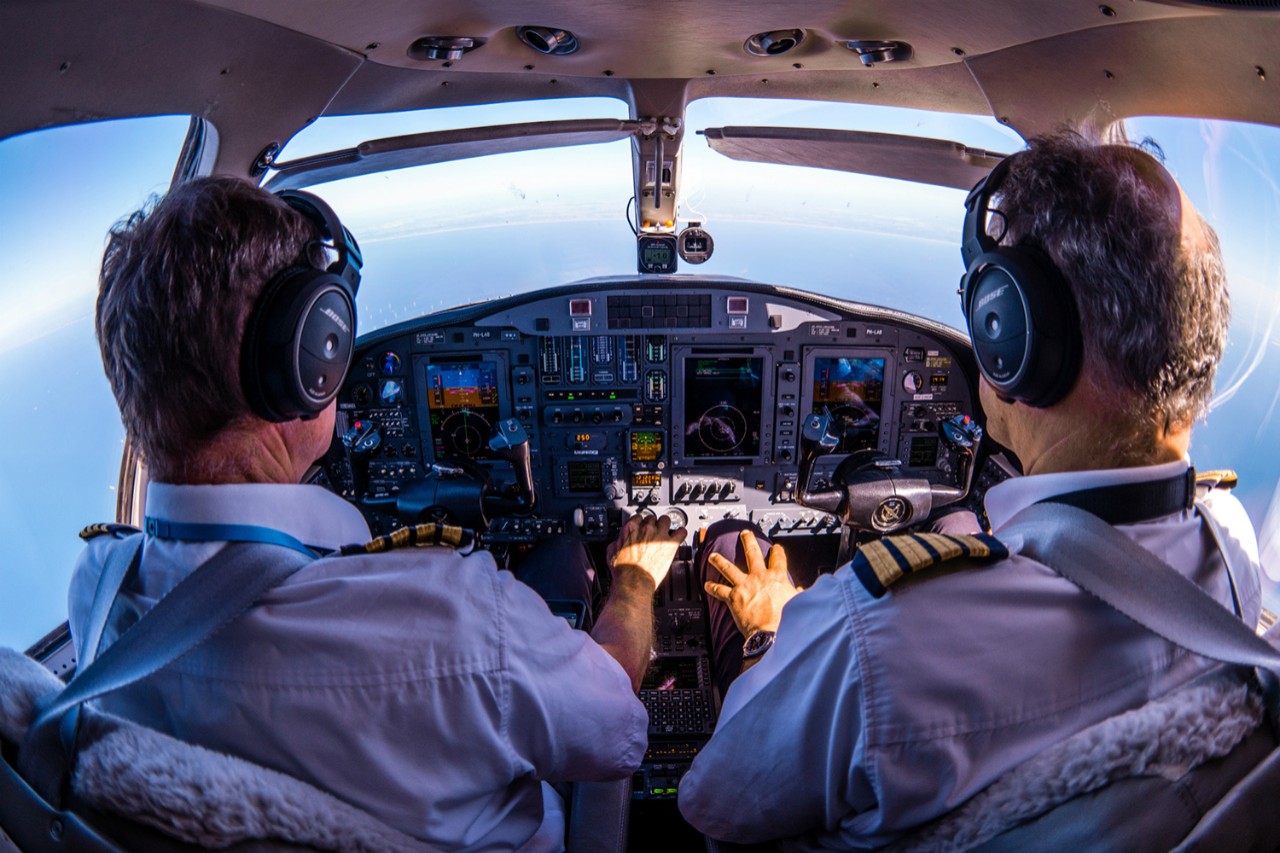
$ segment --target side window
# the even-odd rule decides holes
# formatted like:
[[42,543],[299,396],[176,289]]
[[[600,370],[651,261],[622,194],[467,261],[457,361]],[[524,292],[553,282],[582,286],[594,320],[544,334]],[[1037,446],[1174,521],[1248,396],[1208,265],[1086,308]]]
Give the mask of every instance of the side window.
[[1280,128],[1229,121],[1158,117],[1126,120],[1125,127],[1130,140],[1152,139],[1163,150],[1166,164],[1192,202],[1218,234],[1231,293],[1232,315],[1226,351],[1217,372],[1214,396],[1207,421],[1195,429],[1191,450],[1193,463],[1200,469],[1232,468],[1241,477],[1236,492],[1255,524],[1269,585],[1264,582],[1264,606],[1280,613],[1280,456],[1276,441],[1280,428],[1280,254],[1274,237],[1280,229]]
[[6,274],[0,284],[0,396],[8,408],[0,449],[0,538],[6,549],[0,568],[0,645],[25,649],[66,619],[66,587],[81,545],[77,532],[88,523],[114,520],[117,484],[123,447],[123,427],[99,358],[93,323],[99,265],[109,227],[167,188],[188,126],[188,117],[172,116],[123,120],[39,131],[0,141],[0,186],[5,187],[0,212],[0,256],[6,259]]

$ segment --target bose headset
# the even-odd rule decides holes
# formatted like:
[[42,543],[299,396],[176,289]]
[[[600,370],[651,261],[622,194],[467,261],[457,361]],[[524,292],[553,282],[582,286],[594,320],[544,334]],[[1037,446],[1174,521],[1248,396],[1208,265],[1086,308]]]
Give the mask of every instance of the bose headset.
[[276,195],[315,226],[322,241],[336,252],[337,258],[326,269],[317,269],[299,261],[273,276],[264,286],[247,320],[241,352],[241,383],[253,412],[268,421],[281,422],[297,418],[312,419],[327,407],[340,390],[352,359],[356,330],[355,296],[359,286],[362,255],[355,239],[324,200],[307,192],[287,190]]
[[1082,342],[1075,300],[1063,276],[1044,251],[1028,246],[1001,246],[986,233],[990,201],[1006,177],[1015,154],[1000,161],[989,174],[975,185],[967,197],[961,251],[966,270],[960,285],[962,308],[980,370],[999,396],[1037,407],[1048,407],[1069,393],[1080,371]]

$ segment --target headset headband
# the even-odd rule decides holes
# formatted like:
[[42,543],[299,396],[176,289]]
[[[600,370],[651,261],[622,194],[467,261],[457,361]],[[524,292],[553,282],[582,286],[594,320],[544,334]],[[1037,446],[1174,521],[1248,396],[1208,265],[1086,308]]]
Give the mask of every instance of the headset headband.
[[991,238],[986,229],[989,213],[990,200],[1003,182],[1009,171],[1011,161],[1019,156],[1020,152],[1002,158],[989,173],[975,184],[965,199],[966,215],[962,231],[962,259],[966,269],[970,268],[976,259],[998,247],[996,241]]
[[333,273],[347,283],[353,297],[358,290],[363,259],[361,251],[355,238],[341,222],[331,207],[317,195],[302,190],[283,190],[276,194],[280,199],[306,217],[320,232],[321,239],[336,253],[337,258],[327,267],[327,271]]

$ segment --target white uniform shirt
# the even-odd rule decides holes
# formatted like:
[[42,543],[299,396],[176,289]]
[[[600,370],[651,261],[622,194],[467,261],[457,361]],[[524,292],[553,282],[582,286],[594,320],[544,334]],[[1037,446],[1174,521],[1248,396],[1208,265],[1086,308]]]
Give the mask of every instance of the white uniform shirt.
[[[773,648],[729,688],[715,734],[681,782],[678,804],[689,822],[713,837],[741,843],[795,835],[785,846],[806,851],[881,845],[958,806],[1011,768],[1094,722],[1141,704],[1183,683],[1212,665],[1159,639],[1038,562],[1016,555],[1002,562],[926,577],[875,600],[845,566],[786,604]],[[1193,512],[1118,528],[1231,608],[1230,584],[1214,541]],[[1010,480],[991,489],[985,502],[995,534],[1016,512],[1045,497],[1103,485],[1165,478],[1186,470],[1185,461],[1146,468],[1042,475]],[[1211,497],[1213,515],[1228,532],[1244,618],[1251,627],[1261,612],[1256,544],[1250,523],[1238,501],[1220,491]]]
[[[465,556],[444,548],[402,550],[378,555],[324,558],[305,566],[220,634],[147,681],[104,699],[103,708],[197,744],[241,756],[309,782],[444,850],[551,850],[563,848],[563,816],[559,799],[545,781],[623,779],[638,767],[647,744],[647,715],[621,666],[586,635],[552,614],[533,590],[496,568],[487,551]],[[174,521],[251,524],[279,529],[308,544],[329,549],[369,540],[369,530],[357,509],[320,487],[295,485],[176,486],[153,483],[148,489],[147,514]],[[148,539],[133,604],[143,612],[225,544]],[[82,637],[100,567],[82,558],[69,588],[72,637]]]

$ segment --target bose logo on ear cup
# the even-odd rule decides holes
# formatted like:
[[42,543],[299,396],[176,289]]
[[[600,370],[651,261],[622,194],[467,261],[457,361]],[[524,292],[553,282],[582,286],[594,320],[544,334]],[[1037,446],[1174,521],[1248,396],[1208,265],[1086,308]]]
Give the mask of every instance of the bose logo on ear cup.
[[304,191],[283,191],[277,197],[308,219],[322,240],[331,245],[338,258],[324,270],[298,264],[282,270],[265,283],[246,324],[241,357],[241,383],[250,407],[259,417],[276,422],[316,416],[330,404],[340,390],[354,352],[356,320],[355,299],[359,284],[362,255],[354,238],[323,199]]
[[344,333],[350,333],[349,325],[335,312],[331,309],[327,307],[321,310],[323,314],[331,319],[334,323],[338,325]]
[[1001,287],[997,290],[983,297],[978,303],[977,308],[981,308],[988,304],[993,300],[1003,295],[1009,287],[1007,285]]
[[1001,246],[986,233],[990,201],[1007,175],[1017,153],[1000,161],[988,176],[977,183],[967,197],[961,249],[966,271],[961,281],[961,305],[980,370],[1001,399],[1016,400],[1039,408],[1054,404],[1069,392],[1079,374],[1081,343],[1075,301],[1065,280],[1047,255],[1031,246]]

